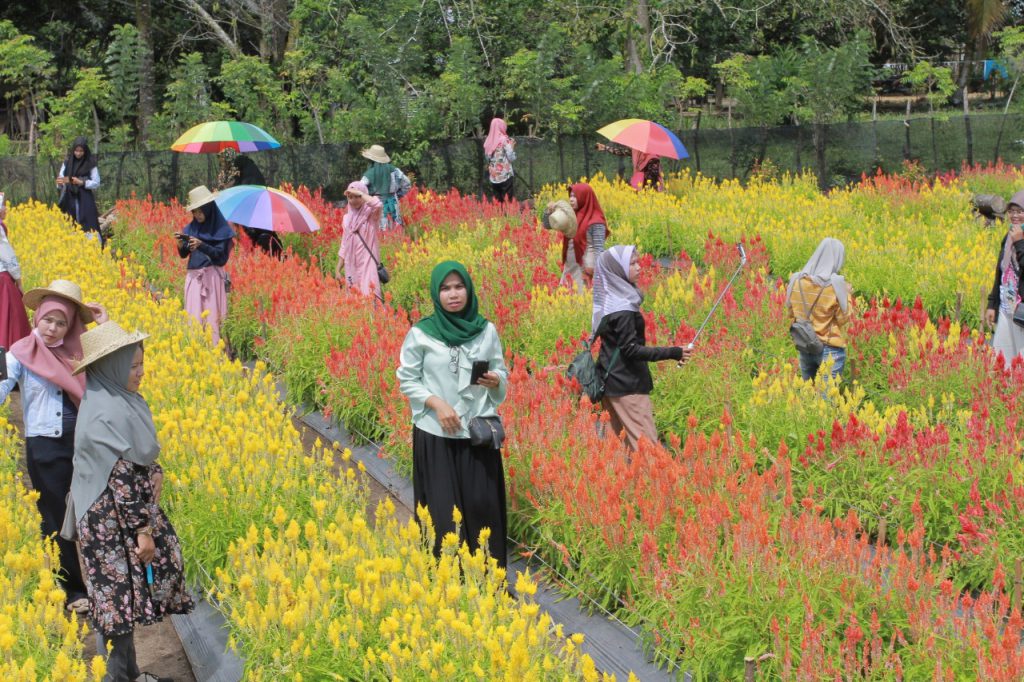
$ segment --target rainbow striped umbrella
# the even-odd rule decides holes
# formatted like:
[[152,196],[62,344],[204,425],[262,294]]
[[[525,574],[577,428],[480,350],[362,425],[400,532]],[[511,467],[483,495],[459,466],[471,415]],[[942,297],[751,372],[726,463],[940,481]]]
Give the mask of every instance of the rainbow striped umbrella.
[[662,125],[651,121],[640,119],[623,119],[600,128],[597,132],[612,141],[638,151],[663,157],[678,159],[688,158],[689,154],[683,144],[676,135]]
[[215,198],[215,202],[226,220],[248,227],[283,233],[310,233],[320,229],[319,223],[309,210],[295,197],[279,190],[257,185],[239,185],[220,191]]
[[226,149],[233,149],[240,152],[260,151],[280,147],[280,143],[262,129],[254,125],[238,121],[212,121],[196,125],[180,136],[171,146],[173,151],[192,153],[216,153]]

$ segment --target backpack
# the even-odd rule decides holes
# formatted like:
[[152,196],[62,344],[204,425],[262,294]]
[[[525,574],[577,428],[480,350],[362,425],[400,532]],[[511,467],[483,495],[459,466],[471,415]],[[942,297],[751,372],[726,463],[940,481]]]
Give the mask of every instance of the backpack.
[[605,384],[611,370],[618,358],[620,349],[615,349],[608,367],[601,376],[591,350],[593,343],[599,334],[600,324],[597,332],[596,330],[589,340],[584,342],[584,350],[579,353],[568,366],[566,373],[567,377],[576,379],[580,384],[583,391],[594,404],[598,403],[602,398],[605,390]]
[[792,323],[790,329],[790,336],[797,350],[810,355],[820,355],[824,349],[824,344],[817,335],[810,320],[810,315],[824,290],[823,286],[819,292],[808,310],[802,289],[802,279],[797,283],[805,312],[805,318]]

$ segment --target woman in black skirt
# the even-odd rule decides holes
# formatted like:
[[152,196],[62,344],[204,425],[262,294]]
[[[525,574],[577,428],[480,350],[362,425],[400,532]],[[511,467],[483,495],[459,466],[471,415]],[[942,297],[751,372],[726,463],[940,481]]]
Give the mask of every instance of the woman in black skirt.
[[[434,268],[429,285],[435,313],[417,323],[407,334],[402,347],[398,375],[401,391],[409,400],[413,422],[413,481],[416,504],[426,506],[435,528],[435,555],[439,555],[442,537],[456,529],[452,510],[457,506],[462,516],[460,538],[476,551],[481,529],[489,528],[488,548],[500,567],[506,567],[507,510],[501,450],[487,446],[471,447],[468,426],[473,417],[497,416],[497,408],[506,398],[508,375],[497,330],[478,311],[478,303],[471,278],[462,263],[447,260]],[[471,383],[474,362],[487,362],[487,370],[475,383]]]

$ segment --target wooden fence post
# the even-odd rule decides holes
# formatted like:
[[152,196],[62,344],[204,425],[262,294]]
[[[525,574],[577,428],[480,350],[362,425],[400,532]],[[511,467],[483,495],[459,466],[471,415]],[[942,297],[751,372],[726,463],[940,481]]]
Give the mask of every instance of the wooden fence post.
[[877,545],[881,546],[885,544],[887,525],[887,521],[885,518],[881,518],[878,528],[878,532]]
[[966,143],[966,159],[969,166],[974,166],[973,153],[973,142],[972,129],[969,111],[969,104],[967,87],[965,86],[963,90],[963,102],[964,120]]
[[744,660],[744,682],[755,682],[756,676],[756,666],[757,662],[755,658],[747,656]]

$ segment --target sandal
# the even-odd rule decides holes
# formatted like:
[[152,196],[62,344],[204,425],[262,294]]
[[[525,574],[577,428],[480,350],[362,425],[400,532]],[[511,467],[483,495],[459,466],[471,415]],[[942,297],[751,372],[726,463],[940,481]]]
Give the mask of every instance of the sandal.
[[67,603],[66,608],[69,612],[73,612],[81,615],[89,612],[90,606],[88,598],[84,597],[80,597]]
[[158,677],[158,676],[148,672],[143,672],[136,678],[135,682],[174,682],[174,678],[164,677]]

